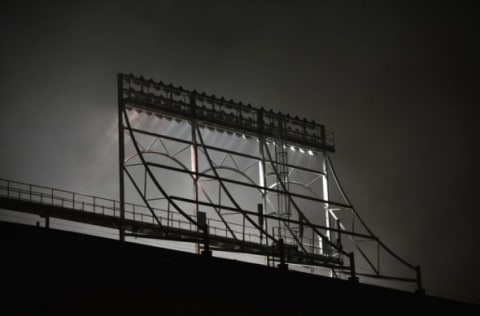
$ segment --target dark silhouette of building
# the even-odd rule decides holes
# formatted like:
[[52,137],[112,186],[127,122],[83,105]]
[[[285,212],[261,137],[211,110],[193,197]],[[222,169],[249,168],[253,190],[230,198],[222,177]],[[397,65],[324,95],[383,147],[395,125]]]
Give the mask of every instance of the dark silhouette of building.
[[2,311],[12,315],[44,314],[49,315],[93,314],[114,315],[310,315],[328,312],[340,313],[351,310],[378,313],[431,311],[480,311],[479,306],[440,298],[379,287],[241,262],[151,247],[57,230],[11,223],[0,222],[2,289]]

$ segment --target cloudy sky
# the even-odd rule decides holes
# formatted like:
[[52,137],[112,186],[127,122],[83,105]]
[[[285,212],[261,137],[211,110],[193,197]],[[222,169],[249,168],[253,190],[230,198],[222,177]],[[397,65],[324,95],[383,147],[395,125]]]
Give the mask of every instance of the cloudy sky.
[[272,109],[314,119],[336,133],[337,151],[332,158],[349,197],[368,224],[389,246],[409,261],[422,266],[425,286],[429,294],[480,302],[478,237],[479,209],[476,199],[480,172],[477,115],[480,61],[478,4],[474,1],[197,1],[5,1],[0,2],[0,149],[0,177],[114,198],[118,195],[116,120],[116,73],[132,73]]

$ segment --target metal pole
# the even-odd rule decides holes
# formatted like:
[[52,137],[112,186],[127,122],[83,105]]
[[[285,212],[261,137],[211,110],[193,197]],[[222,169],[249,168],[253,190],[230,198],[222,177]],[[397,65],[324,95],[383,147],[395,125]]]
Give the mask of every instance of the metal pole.
[[341,232],[341,224],[340,219],[337,219],[336,221],[337,237],[337,246],[341,249],[342,249]]
[[202,252],[203,255],[208,257],[212,256],[212,251],[210,250],[209,243],[209,227],[206,223],[203,227],[204,239],[204,249]]
[[358,277],[356,275],[355,267],[354,254],[352,251],[350,254],[349,252],[350,268],[351,275],[349,279],[349,280],[355,283],[359,282],[358,281]]
[[285,257],[285,246],[283,238],[280,238],[279,241],[278,248],[279,246],[280,258],[280,263],[278,267],[280,269],[284,270],[288,270],[288,265],[286,264]]
[[123,118],[123,114],[125,107],[123,101],[123,78],[122,74],[118,74],[117,78],[118,100],[118,120],[119,158],[119,183],[120,213],[121,223],[119,229],[119,239],[124,242],[125,238],[125,233],[123,225],[123,221],[125,217],[125,212],[124,179],[124,163],[125,159],[124,146],[124,133]]
[[[191,133],[191,139],[192,143],[191,146],[191,167],[193,174],[194,172],[193,179],[193,191],[195,203],[194,204],[194,217],[198,224],[198,160],[197,137],[197,123],[195,117],[195,100],[193,94],[191,94],[190,104],[192,105]],[[198,255],[200,252],[200,246],[198,242],[195,245],[195,251]],[[199,225],[197,225],[197,231],[201,230],[200,229]]]
[[380,273],[380,245],[377,241],[377,269],[379,275]]
[[[322,196],[323,200],[327,201],[329,200],[328,181],[327,156],[327,152],[323,151],[322,170],[323,175],[322,178]],[[331,239],[330,224],[330,219],[329,204],[324,202],[325,223],[326,231],[326,236],[327,242],[325,243],[322,242],[323,249],[326,253],[323,254],[330,255],[330,243]],[[334,271],[330,270],[329,275],[331,277],[333,277],[333,272]]]
[[[327,164],[327,154],[328,153],[324,152],[324,158],[322,162],[322,174],[323,172],[322,181],[322,199],[326,201],[328,201],[329,197],[328,187]],[[330,227],[330,220],[329,207],[328,203],[324,203],[325,219],[326,222],[325,225],[327,229],[326,232],[326,237],[330,242],[331,240],[331,234],[329,229]]]
[[[258,216],[259,226],[263,228],[264,226],[263,207],[263,203],[262,205],[261,203],[257,205]],[[260,244],[262,244],[263,234],[263,230],[260,230]]]
[[242,242],[245,242],[245,220],[246,222],[245,216],[243,216],[242,235]]
[[[267,209],[266,195],[266,192],[265,187],[267,182],[265,170],[266,168],[264,152],[264,148],[265,140],[263,136],[262,136],[258,138],[259,142],[259,147],[261,159],[259,162],[259,181],[260,187],[262,187],[261,191],[262,197],[262,216]],[[266,220],[261,227],[267,231],[266,222]],[[266,245],[268,245],[268,238],[266,238]],[[261,233],[261,244],[262,242],[262,238],[263,236],[261,231]]]
[[420,266],[416,266],[415,268],[416,272],[417,284],[417,288],[416,293],[424,295],[425,294],[425,290],[424,290],[422,282],[421,271]]

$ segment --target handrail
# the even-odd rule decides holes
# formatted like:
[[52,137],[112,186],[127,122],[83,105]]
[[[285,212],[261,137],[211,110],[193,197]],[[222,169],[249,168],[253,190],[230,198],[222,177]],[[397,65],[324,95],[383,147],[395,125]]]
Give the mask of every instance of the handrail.
[[[69,191],[19,182],[5,179],[0,179],[0,196],[45,205],[58,206],[67,209],[75,210],[110,216],[120,216],[120,204],[117,200],[89,195],[81,194]],[[125,203],[125,217],[142,223],[155,224],[155,219],[149,212],[148,208],[142,205],[130,203]],[[166,226],[181,228],[191,228],[191,223],[181,219],[173,218],[173,212],[163,209],[153,208],[154,211],[163,214],[159,218],[170,224]],[[220,225],[224,222],[216,219],[208,218],[207,223],[211,229],[210,233],[217,236],[228,237],[228,230]],[[238,234],[242,233],[242,225],[235,223],[228,223],[233,227],[232,230]],[[246,241],[253,241],[260,238],[259,234],[248,232]],[[40,191],[45,189],[48,193]],[[61,193],[64,195],[59,195],[55,193]],[[197,230],[190,229],[192,232]]]

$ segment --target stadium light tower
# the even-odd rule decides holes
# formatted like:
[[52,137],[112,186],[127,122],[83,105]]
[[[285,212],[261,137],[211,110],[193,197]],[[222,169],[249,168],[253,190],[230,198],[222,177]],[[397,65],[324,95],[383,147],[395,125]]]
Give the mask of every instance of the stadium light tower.
[[[240,252],[264,257],[269,265],[283,267],[290,265],[308,267],[324,267],[332,277],[346,276],[355,280],[358,276],[380,278],[380,250],[384,251],[409,269],[416,270],[381,243],[358,215],[341,187],[330,159],[330,154],[335,151],[334,134],[316,122],[218,97],[130,75],[118,74],[118,99],[121,215],[123,219],[129,214],[149,219],[161,230],[140,226],[120,227],[120,238],[155,238],[181,243],[209,255],[213,252]],[[368,266],[372,273],[356,273],[354,254],[360,255],[356,261]],[[377,245],[375,251],[365,250],[360,244],[360,240]],[[126,200],[142,204],[142,209],[130,210]],[[332,200],[332,191],[342,200]],[[395,278],[409,283],[413,278]]]

